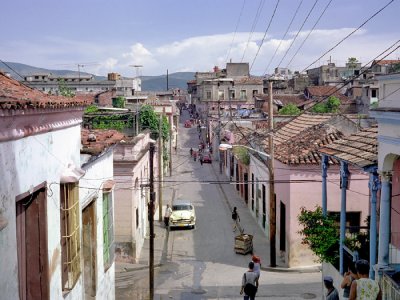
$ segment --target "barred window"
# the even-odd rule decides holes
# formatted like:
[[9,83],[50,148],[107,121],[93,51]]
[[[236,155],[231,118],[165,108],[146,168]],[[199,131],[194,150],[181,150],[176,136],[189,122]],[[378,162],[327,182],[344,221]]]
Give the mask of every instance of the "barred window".
[[103,194],[103,249],[104,265],[105,269],[109,268],[113,262],[114,258],[114,242],[113,219],[113,212],[112,193],[108,192]]
[[79,203],[78,184],[75,183],[60,184],[60,216],[61,220],[60,224],[61,230],[61,240],[62,262],[62,285],[64,291],[72,290],[81,273],[80,240],[80,225],[79,216],[80,210]]
[[211,99],[211,92],[212,91],[208,90],[206,92],[206,99]]

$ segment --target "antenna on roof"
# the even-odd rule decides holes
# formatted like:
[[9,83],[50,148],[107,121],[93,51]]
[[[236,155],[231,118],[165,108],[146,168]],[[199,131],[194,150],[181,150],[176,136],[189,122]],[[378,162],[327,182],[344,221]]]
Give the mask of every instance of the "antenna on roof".
[[57,64],[58,66],[62,66],[66,67],[71,66],[76,66],[78,71],[78,83],[80,86],[80,78],[81,68],[83,68],[87,66],[91,66],[100,65],[100,63],[96,62],[83,62],[85,63],[80,63],[62,64]]

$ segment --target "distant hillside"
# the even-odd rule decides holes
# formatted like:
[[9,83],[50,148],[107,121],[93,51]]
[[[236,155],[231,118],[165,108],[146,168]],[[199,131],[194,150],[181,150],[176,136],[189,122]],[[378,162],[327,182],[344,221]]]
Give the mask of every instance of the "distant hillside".
[[[26,76],[35,73],[51,73],[54,75],[58,75],[62,76],[69,75],[78,75],[79,73],[78,71],[66,70],[57,70],[41,68],[19,63],[11,62],[6,62],[7,66],[4,64],[0,63],[0,70],[10,73],[13,78],[17,80],[24,80],[18,74],[22,76]],[[107,79],[103,76],[95,76],[96,79],[101,80]],[[89,73],[85,72],[80,72],[81,75],[94,75]],[[12,69],[8,68],[9,65]]]
[[[22,76],[26,76],[35,73],[50,73],[61,76],[68,75],[78,75],[78,71],[66,70],[56,70],[41,68],[19,63],[11,62],[6,62],[12,69],[1,63],[0,64],[0,70],[11,73],[11,76],[17,80],[24,80],[18,74]],[[166,75],[161,75],[157,76],[142,76],[142,91],[162,91],[167,89],[167,84]],[[187,89],[187,81],[194,79],[194,72],[179,72],[175,73],[169,74],[169,89],[174,88]],[[95,77],[98,80],[104,80],[107,78],[104,76],[98,76],[94,75]],[[93,75],[84,71],[79,74],[86,75]],[[12,71],[15,70],[16,72]]]
[[[167,90],[167,75],[160,75],[158,76],[142,76],[142,91],[160,91]],[[187,88],[187,81],[194,79],[195,72],[179,72],[175,73],[168,74],[168,89],[174,88],[178,88],[186,90]]]

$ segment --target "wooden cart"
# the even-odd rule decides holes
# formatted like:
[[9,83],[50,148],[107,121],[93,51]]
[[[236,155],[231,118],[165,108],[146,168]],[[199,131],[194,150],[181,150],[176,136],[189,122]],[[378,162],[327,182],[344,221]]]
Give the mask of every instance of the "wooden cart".
[[242,254],[244,255],[248,253],[252,253],[253,251],[253,236],[249,234],[241,234],[235,237],[235,246],[234,248],[236,253]]

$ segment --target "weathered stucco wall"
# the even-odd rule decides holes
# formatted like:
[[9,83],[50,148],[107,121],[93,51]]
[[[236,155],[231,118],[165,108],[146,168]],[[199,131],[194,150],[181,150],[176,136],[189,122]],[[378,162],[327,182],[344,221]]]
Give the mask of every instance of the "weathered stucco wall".
[[[94,201],[95,208],[96,240],[95,244],[96,250],[96,295],[97,299],[115,299],[115,267],[113,262],[110,268],[105,269],[103,254],[104,245],[103,232],[103,191],[102,186],[105,181],[113,179],[113,159],[112,150],[110,150],[95,161],[83,167],[86,172],[80,181],[80,191],[79,189],[81,213],[80,218],[81,224],[80,228],[83,229],[82,220],[82,209],[92,201]],[[84,272],[83,258],[82,260],[82,271],[81,278]],[[116,207],[113,200],[113,207]],[[81,232],[81,237],[83,236]]]
[[[76,166],[80,165],[79,153],[80,145],[80,125],[64,129],[7,142],[0,143],[0,163],[1,167],[0,196],[0,209],[3,215],[8,221],[8,226],[0,232],[0,289],[2,299],[18,299],[18,273],[16,227],[16,196],[29,191],[43,182],[47,182],[47,214],[48,256],[50,288],[50,299],[62,299],[61,278],[60,217],[59,183],[61,174],[69,162],[73,162]],[[81,279],[74,288],[77,294],[77,300],[81,296],[82,284]]]

